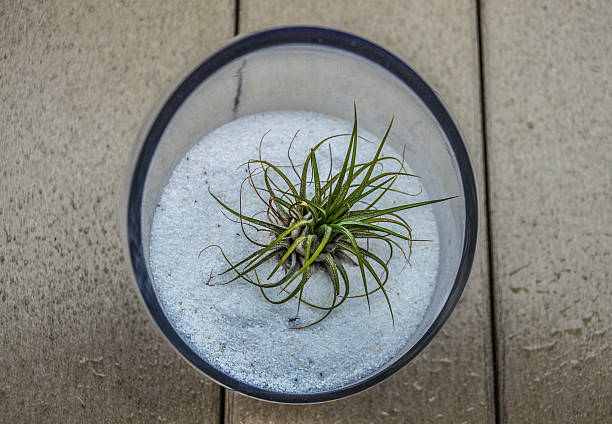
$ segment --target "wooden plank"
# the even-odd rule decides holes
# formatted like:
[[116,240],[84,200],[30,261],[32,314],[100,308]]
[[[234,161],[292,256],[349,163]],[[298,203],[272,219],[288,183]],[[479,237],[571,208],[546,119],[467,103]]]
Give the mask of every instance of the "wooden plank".
[[612,73],[612,5],[608,1],[572,2],[542,2],[486,0],[483,9],[485,93],[488,157],[490,176],[492,242],[498,310],[499,346],[502,417],[508,422],[609,422],[612,412],[610,328],[612,324],[612,281],[610,273],[612,237],[612,182],[610,174],[612,159],[612,94],[610,80]]
[[118,227],[118,205],[126,163],[139,126],[163,89],[192,62],[233,35],[234,20],[233,1],[211,2],[205,8],[196,0],[179,2],[115,1],[4,2],[0,10],[0,163],[0,346],[0,422],[219,422],[221,389],[190,368],[159,336],[137,296],[123,260]]
[[[362,394],[332,403],[305,407],[277,405],[252,400],[234,393],[227,393],[226,421],[233,424],[290,422],[295,423],[428,422],[440,420],[454,422],[485,422],[494,420],[492,381],[491,343],[488,286],[488,265],[485,214],[483,214],[479,249],[470,281],[461,302],[437,339],[410,365],[386,382]],[[401,1],[372,2],[358,1],[306,2],[299,0],[284,1],[282,5],[268,0],[242,0],[240,4],[240,31],[247,32],[273,26],[296,24],[324,25],[357,33],[378,42],[403,58],[437,89],[455,114],[467,138],[478,178],[482,179],[482,144],[480,124],[476,15],[474,1],[449,1],[439,2]]]

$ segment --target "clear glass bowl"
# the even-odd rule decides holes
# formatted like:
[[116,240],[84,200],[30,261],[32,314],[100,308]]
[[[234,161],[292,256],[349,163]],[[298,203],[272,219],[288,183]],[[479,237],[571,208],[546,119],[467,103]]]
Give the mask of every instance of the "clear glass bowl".
[[[260,399],[289,403],[323,402],[355,394],[387,378],[415,357],[434,337],[455,307],[467,281],[473,260],[477,234],[477,204],[475,180],[466,148],[456,124],[434,91],[407,65],[383,48],[356,36],[328,29],[308,27],[288,27],[261,32],[238,39],[203,61],[158,103],[141,129],[129,167],[120,226],[124,235],[126,254],[139,290],[152,318],[172,346],[192,365],[206,375],[226,387]],[[175,167],[189,149],[215,128],[243,116],[264,111],[293,109],[320,112],[351,121],[353,100],[359,105],[360,126],[374,134],[384,133],[390,116],[395,115],[394,139],[407,143],[407,154],[419,161],[409,161],[410,166],[420,177],[431,199],[460,194],[458,199],[433,205],[440,236],[440,259],[438,277],[432,300],[420,325],[401,353],[375,372],[358,382],[330,391],[303,394],[274,392],[236,380],[199,357],[177,333],[165,315],[156,295],[148,262],[149,240],[152,218],[162,191]]]

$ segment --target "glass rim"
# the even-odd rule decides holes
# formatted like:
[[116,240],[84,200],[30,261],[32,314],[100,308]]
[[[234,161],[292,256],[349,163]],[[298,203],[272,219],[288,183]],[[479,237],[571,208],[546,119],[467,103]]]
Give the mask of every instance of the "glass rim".
[[[433,89],[408,65],[387,50],[358,36],[341,31],[320,27],[297,26],[277,28],[254,33],[234,40],[201,62],[166,96],[162,97],[159,108],[153,110],[140,131],[127,177],[120,227],[123,235],[125,253],[131,265],[132,275],[148,311],[160,331],[173,348],[196,369],[223,386],[258,399],[280,403],[298,404],[327,402],[356,394],[381,382],[392,375],[413,359],[429,344],[453,311],[467,283],[475,254],[478,224],[478,208],[476,183],[468,152],[460,132],[448,111]],[[238,58],[264,48],[289,44],[317,45],[347,51],[377,64],[398,78],[412,90],[434,117],[451,146],[461,179],[465,208],[465,221],[463,247],[460,264],[450,293],[440,312],[421,338],[406,352],[393,362],[369,376],[349,385],[335,389],[310,393],[286,393],[263,389],[241,381],[216,368],[198,355],[179,335],[167,318],[155,294],[141,243],[143,230],[141,226],[142,202],[146,177],[157,146],[169,122],[190,94],[205,80],[219,69]]]

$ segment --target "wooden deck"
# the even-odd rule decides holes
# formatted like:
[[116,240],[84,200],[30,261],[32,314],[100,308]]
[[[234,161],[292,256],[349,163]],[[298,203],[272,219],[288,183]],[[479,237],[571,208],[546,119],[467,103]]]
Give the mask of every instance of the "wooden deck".
[[[169,422],[238,423],[607,422],[612,418],[612,275],[612,177],[612,6],[608,1],[542,2],[491,0],[392,1],[338,0],[328,2],[249,0],[159,2],[61,1],[5,1],[0,2],[0,268],[0,367],[0,422]],[[297,407],[262,403],[225,390],[196,373],[158,336],[129,280],[120,244],[117,213],[124,166],[140,123],[164,88],[188,66],[239,33],[290,24],[312,24],[347,30],[375,41],[405,59],[441,94],[464,132],[478,180],[482,214],[478,250],[470,281],[458,306],[440,334],[415,361],[389,380],[362,394],[329,404]]]

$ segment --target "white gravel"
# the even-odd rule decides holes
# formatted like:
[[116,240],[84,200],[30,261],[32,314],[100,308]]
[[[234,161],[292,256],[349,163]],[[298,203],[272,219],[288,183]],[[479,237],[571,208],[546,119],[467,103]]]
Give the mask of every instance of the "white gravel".
[[[212,286],[205,284],[212,270],[217,273],[226,267],[217,249],[209,249],[198,258],[198,252],[212,243],[221,245],[230,259],[237,261],[256,249],[242,234],[239,225],[228,221],[221,213],[222,209],[208,193],[208,188],[232,207],[238,208],[239,187],[247,172],[240,164],[257,157],[259,140],[266,131],[271,130],[265,139],[262,150],[263,157],[276,164],[288,164],[287,147],[296,131],[300,130],[292,150],[293,161],[300,164],[310,148],[319,140],[333,134],[351,132],[352,123],[325,115],[301,111],[274,111],[244,117],[216,129],[191,149],[175,169],[162,195],[154,216],[150,241],[150,261],[156,293],[170,321],[187,343],[203,358],[222,371],[246,383],[275,391],[297,393],[308,393],[334,389],[352,383],[375,372],[409,343],[427,308],[435,285],[439,258],[437,225],[430,207],[412,209],[401,213],[412,227],[414,238],[432,240],[427,242],[415,242],[410,264],[404,267],[405,261],[398,250],[389,265],[391,277],[387,287],[395,317],[394,327],[384,296],[379,292],[372,295],[370,313],[365,299],[349,299],[322,322],[308,329],[296,330],[287,328],[288,319],[296,316],[296,300],[277,306],[266,302],[257,288],[244,282]],[[418,195],[413,197],[389,192],[380,207],[428,199],[417,178],[403,178],[397,188]],[[330,299],[330,279],[323,270],[317,270],[307,285],[304,297],[310,299]],[[375,136],[360,130],[359,134],[377,143],[359,142],[358,159],[365,161],[372,157],[382,134]],[[246,184],[243,193],[243,212],[252,213],[262,209],[261,202]],[[348,141],[348,136],[332,143],[334,168],[341,163]],[[346,265],[351,280],[351,294],[363,291],[358,266]],[[321,313],[302,304],[300,311],[300,321],[307,324]],[[317,156],[322,175],[326,175],[330,164],[326,147]],[[369,245],[376,252],[387,253],[385,245]],[[385,153],[400,157],[401,153],[386,147]],[[406,157],[407,164],[419,158]],[[297,179],[288,169],[287,174]]]

